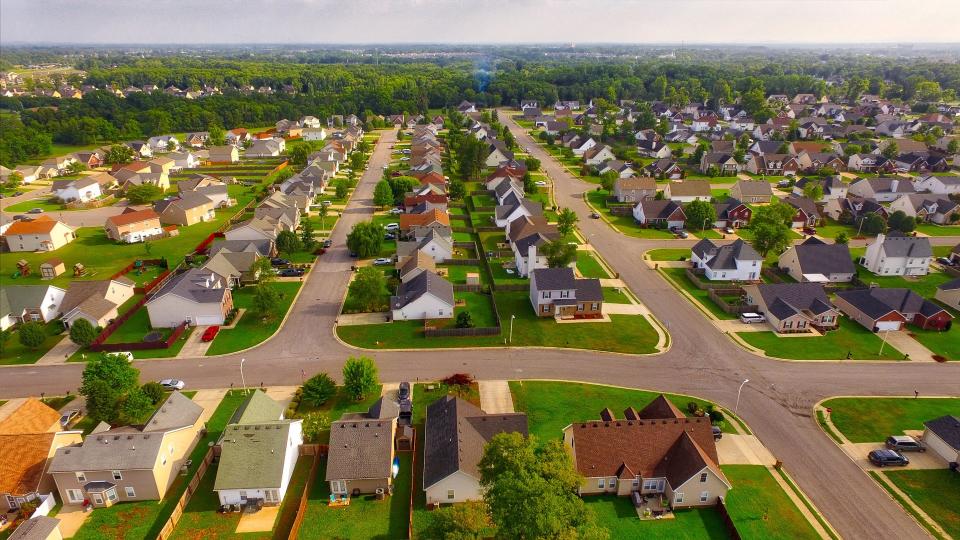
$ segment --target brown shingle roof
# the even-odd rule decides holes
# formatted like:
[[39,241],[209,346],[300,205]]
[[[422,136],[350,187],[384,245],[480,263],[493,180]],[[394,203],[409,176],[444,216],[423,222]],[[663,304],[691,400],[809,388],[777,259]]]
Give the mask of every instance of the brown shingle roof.
[[148,209],[130,211],[130,209],[118,215],[112,216],[107,218],[107,221],[117,226],[121,226],[155,219],[159,221],[159,215],[152,209],[148,208]]
[[4,234],[6,236],[29,234],[49,234],[59,222],[45,215],[42,215],[30,221],[15,221],[7,230]]
[[51,444],[56,434],[52,433],[42,433],[11,435],[0,435],[0,462],[0,493],[8,493],[16,495],[25,495],[37,490],[42,476]]
[[10,414],[0,422],[0,434],[7,435],[54,432],[59,429],[59,413],[50,407],[35,398],[28,398]]

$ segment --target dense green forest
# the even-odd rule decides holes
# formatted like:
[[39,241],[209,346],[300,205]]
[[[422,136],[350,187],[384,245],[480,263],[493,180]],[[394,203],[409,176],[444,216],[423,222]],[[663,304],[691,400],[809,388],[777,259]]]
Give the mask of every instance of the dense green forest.
[[[469,100],[485,106],[515,105],[522,99],[536,99],[547,105],[558,99],[588,100],[592,98],[664,100],[671,104],[731,102],[736,99],[763,120],[767,94],[776,93],[791,95],[801,92],[851,99],[867,92],[918,104],[955,99],[960,86],[960,64],[927,60],[841,55],[747,53],[663,59],[649,57],[586,59],[546,59],[517,54],[427,61],[352,55],[340,52],[265,54],[226,53],[197,57],[170,55],[144,58],[107,52],[60,59],[86,72],[85,84],[122,87],[152,84],[162,88],[173,85],[183,89],[218,86],[226,93],[190,101],[158,92],[119,98],[108,92],[93,92],[78,100],[26,97],[0,98],[0,107],[18,114],[1,116],[0,163],[9,166],[43,153],[50,141],[63,144],[96,144],[172,132],[204,130],[215,124],[224,127],[272,123],[281,118],[356,113],[367,119],[374,114],[424,113]],[[52,61],[58,56],[46,50],[16,51],[4,51],[2,63]],[[297,93],[245,94],[232,89],[246,86],[293,87]]]

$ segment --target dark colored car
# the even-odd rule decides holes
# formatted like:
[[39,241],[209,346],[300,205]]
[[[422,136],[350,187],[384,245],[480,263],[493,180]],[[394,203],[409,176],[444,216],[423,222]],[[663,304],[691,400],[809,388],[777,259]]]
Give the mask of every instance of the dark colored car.
[[332,245],[332,241],[329,239],[327,239],[323,241],[322,246],[324,248],[330,248]]
[[284,268],[278,272],[278,276],[283,277],[300,277],[304,275],[304,270],[297,268]]
[[717,426],[712,426],[711,428],[714,440],[718,440],[722,439],[723,434],[721,428]]
[[203,342],[209,342],[213,340],[216,336],[219,330],[219,325],[214,325],[207,328],[203,333],[201,338]]
[[905,466],[909,464],[909,460],[903,455],[896,451],[884,448],[872,451],[868,454],[869,461],[878,467],[893,466]]
[[349,255],[350,255],[351,258],[358,258],[358,254],[355,252],[351,251]]
[[399,386],[398,393],[398,401],[401,403],[411,401],[412,397],[411,390],[409,382],[401,382]]
[[589,216],[593,219],[598,219],[600,218],[600,214],[596,212],[592,212]]
[[921,442],[914,438],[909,436],[890,436],[885,441],[885,445],[887,449],[894,450],[901,452],[908,451],[923,452],[927,451]]
[[946,257],[939,257],[935,260],[939,263],[946,266],[951,266],[954,264],[952,260]]
[[26,213],[31,214],[40,214],[44,212],[45,211],[41,208],[32,208]]
[[803,227],[803,232],[808,235],[816,235],[817,233],[816,229],[813,227]]
[[285,266],[290,264],[290,261],[287,259],[277,257],[275,258],[271,258],[271,262],[270,260],[272,266]]

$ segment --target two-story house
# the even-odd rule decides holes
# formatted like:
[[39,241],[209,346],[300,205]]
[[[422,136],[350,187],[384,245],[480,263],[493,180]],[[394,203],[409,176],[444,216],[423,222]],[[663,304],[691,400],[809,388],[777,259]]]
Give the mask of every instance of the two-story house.
[[598,318],[602,316],[603,294],[599,279],[576,279],[571,267],[561,268],[541,268],[530,272],[530,301],[538,317],[575,318]]
[[889,235],[879,234],[872,243],[868,245],[860,262],[865,268],[878,275],[894,275],[917,276],[929,274],[929,266],[933,258],[932,248],[928,238],[907,236],[892,231]]
[[741,239],[729,244],[718,246],[708,239],[703,239],[693,246],[690,259],[695,268],[704,270],[705,277],[710,280],[735,281],[752,281],[759,280],[763,258],[748,244]]

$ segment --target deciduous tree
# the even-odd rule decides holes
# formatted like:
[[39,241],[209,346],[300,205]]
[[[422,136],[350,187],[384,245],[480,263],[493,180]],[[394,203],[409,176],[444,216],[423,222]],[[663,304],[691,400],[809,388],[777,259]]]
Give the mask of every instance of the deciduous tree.
[[324,404],[336,394],[336,385],[332,378],[325,373],[319,373],[306,381],[303,385],[301,399],[310,405],[318,407]]
[[384,230],[382,226],[371,221],[356,224],[347,237],[347,245],[350,250],[362,258],[366,258],[374,256],[380,252],[384,237]]
[[343,367],[344,388],[348,395],[356,401],[360,401],[371,392],[375,391],[379,384],[378,371],[377,367],[372,359],[364,356],[356,357],[350,356]]
[[77,318],[70,327],[69,336],[72,342],[82,347],[87,347],[92,343],[97,336],[97,332],[93,325],[85,318]]

